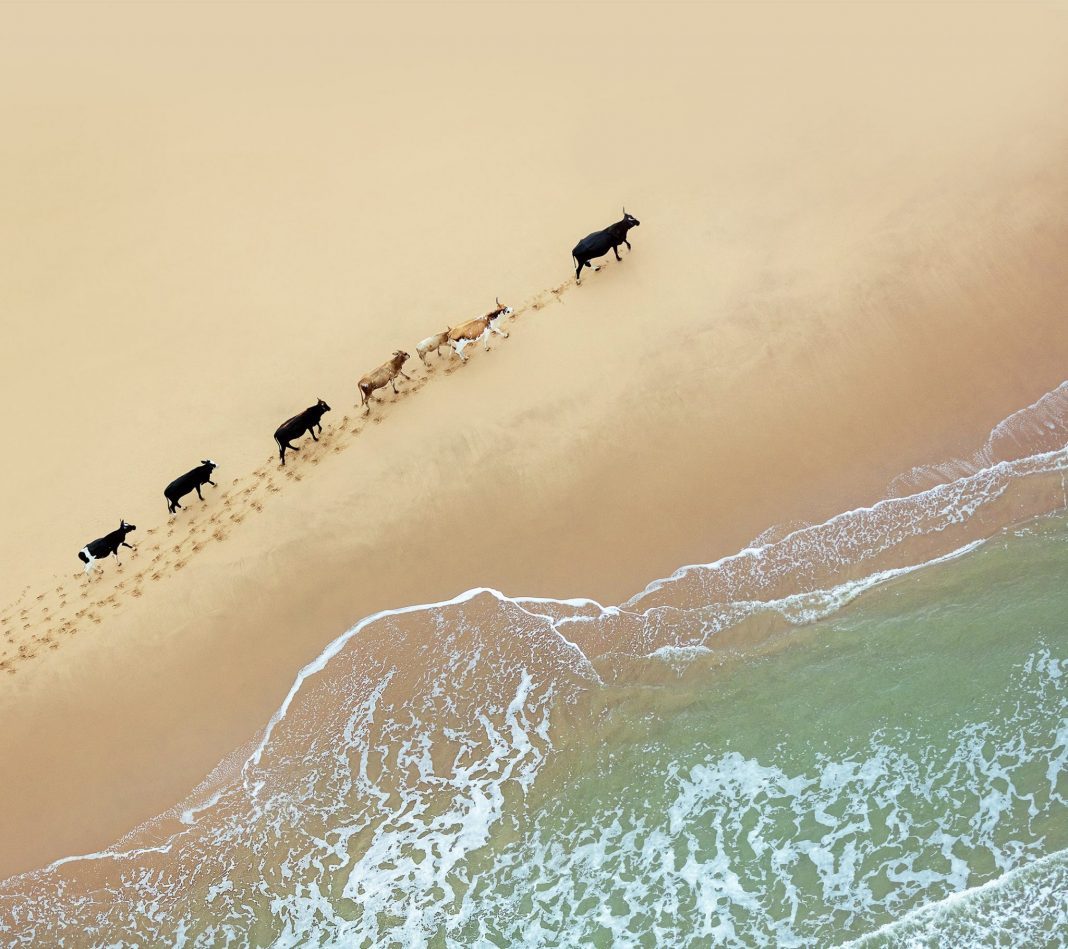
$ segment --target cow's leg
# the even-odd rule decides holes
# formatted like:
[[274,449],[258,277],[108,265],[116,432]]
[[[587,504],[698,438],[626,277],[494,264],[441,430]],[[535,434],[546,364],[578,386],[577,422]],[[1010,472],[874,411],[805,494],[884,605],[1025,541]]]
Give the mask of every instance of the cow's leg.
[[623,261],[618,252],[618,244],[613,246],[613,251],[615,255],[617,262]]
[[395,380],[395,376],[390,378],[390,382],[392,389],[395,394],[398,394],[398,390],[396,389]]
[[199,499],[203,501],[203,496],[201,492],[201,486],[199,485],[198,484],[195,488]]
[[217,486],[217,484],[209,479],[208,479],[207,483],[212,485],[213,486]]
[[[135,545],[131,545],[127,542],[123,540],[122,545],[132,550],[136,549]],[[116,555],[117,557],[117,552]]]
[[403,370],[399,370],[401,376],[405,379],[409,381],[410,381],[411,377],[408,376]]
[[287,442],[284,449],[296,452],[300,449],[296,446]]
[[623,243],[625,243],[629,252],[633,249],[632,248],[629,242],[625,237]]
[[313,440],[317,442],[319,440],[316,433],[315,426],[314,424],[307,429],[308,433],[312,436]]
[[508,338],[509,334],[506,332],[501,330],[496,326],[491,324],[490,328],[495,334],[503,337]]
[[463,340],[452,342],[453,350],[462,362],[466,363],[467,359],[463,354],[463,349],[466,344],[467,340]]

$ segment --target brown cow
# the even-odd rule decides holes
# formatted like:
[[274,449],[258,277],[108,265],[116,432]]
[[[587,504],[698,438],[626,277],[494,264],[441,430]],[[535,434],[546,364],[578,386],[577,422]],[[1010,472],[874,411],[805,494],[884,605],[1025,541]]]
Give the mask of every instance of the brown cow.
[[361,405],[367,406],[365,411],[369,413],[374,391],[388,384],[392,386],[394,393],[397,393],[395,378],[399,374],[409,381],[410,377],[400,368],[409,357],[408,353],[399,350],[394,352],[393,357],[388,361],[359,380],[358,385],[361,395]]
[[483,338],[486,349],[489,349],[489,338],[491,333],[507,338],[509,334],[497,328],[493,323],[497,318],[509,315],[513,312],[511,308],[501,304],[498,297],[496,303],[496,308],[483,316],[473,320],[468,321],[449,331],[449,341],[453,349],[463,362],[467,361],[462,352],[463,348],[470,342]]

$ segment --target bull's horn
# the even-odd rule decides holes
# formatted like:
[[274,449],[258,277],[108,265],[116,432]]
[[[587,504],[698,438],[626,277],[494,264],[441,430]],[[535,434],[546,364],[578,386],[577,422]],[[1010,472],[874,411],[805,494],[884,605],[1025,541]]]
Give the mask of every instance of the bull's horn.
[[501,305],[499,299],[499,297],[495,297],[496,303],[499,308]]

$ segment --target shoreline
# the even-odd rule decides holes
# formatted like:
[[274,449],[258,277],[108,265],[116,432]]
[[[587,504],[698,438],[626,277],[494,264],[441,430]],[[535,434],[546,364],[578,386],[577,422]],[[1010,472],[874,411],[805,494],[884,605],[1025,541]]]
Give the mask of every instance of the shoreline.
[[[262,747],[276,718],[284,714],[285,707],[299,689],[301,680],[326,664],[360,629],[385,616],[417,612],[431,607],[463,602],[486,590],[497,596],[491,588],[477,586],[434,602],[386,606],[365,617],[329,642],[327,646],[304,666],[287,691],[285,701],[272,712],[269,721],[241,748],[232,749],[184,794],[171,805],[126,830],[111,844],[89,853],[61,856],[41,869],[110,855],[109,851],[127,841],[152,840],[162,833],[165,839],[194,819],[193,815],[211,804],[217,793],[226,786],[225,774],[233,774],[238,765],[251,759],[247,750],[250,746]],[[503,594],[507,599],[522,603],[544,602],[596,606],[603,611],[626,610],[629,603],[654,595],[662,588],[696,570],[701,570],[744,555],[755,548],[749,546],[711,563],[685,564],[649,583],[617,606],[610,604],[606,606],[588,597],[554,597],[544,594]],[[1035,509],[1018,520],[1009,519],[992,530],[981,530],[977,540],[971,540],[945,553],[937,553],[921,563],[876,571],[875,578],[885,574],[889,580],[963,555],[1009,527],[1054,513],[1060,508],[1046,509],[1036,502]],[[711,653],[765,651],[788,641],[788,632],[768,630],[759,624],[747,632],[744,624],[734,629],[726,629],[721,639],[713,640],[708,647]],[[897,499],[888,497],[876,501],[871,507],[839,512],[830,518],[829,523],[875,509]],[[37,872],[31,865],[2,878],[13,881],[23,874]],[[994,470],[1012,466],[1002,460],[994,465]],[[147,852],[152,852],[153,845],[146,842]],[[874,586],[882,586],[885,580],[880,579]],[[789,533],[782,539],[787,540],[795,534]]]
[[[265,726],[243,747],[234,750],[182,800],[99,851],[62,856],[42,867],[24,870],[1,879],[0,884],[12,884],[12,893],[18,891],[19,881],[70,864],[154,854],[167,855],[183,830],[197,823],[199,813],[213,807],[232,782],[224,776],[258,763],[275,727],[282,720],[305,680],[318,674],[367,627],[383,619],[463,604],[483,594],[523,607],[540,604],[552,607],[573,607],[580,613],[591,606],[603,616],[629,612],[625,607],[694,570],[718,566],[724,561],[758,552],[752,546],[713,563],[680,565],[670,576],[658,578],[621,605],[605,605],[587,597],[560,598],[506,594],[488,587],[470,588],[444,600],[386,608],[364,617],[329,643],[318,656],[299,670],[285,697]],[[858,582],[854,580],[843,581],[842,588],[859,587],[825,612],[778,630],[762,629],[739,639],[728,626],[722,640],[717,637],[698,649],[707,654],[706,661],[722,662],[739,660],[749,656],[771,657],[789,646],[793,636],[809,625],[831,618],[862,594],[881,589],[915,573],[966,557],[1005,532],[1014,531],[1068,513],[1068,505],[1035,511],[1018,520],[1009,519],[992,531],[983,531],[978,538],[917,563],[875,571]],[[1060,456],[1063,463],[1056,471],[1068,471],[1068,445],[1061,449],[1029,456],[1037,461],[1043,455]],[[645,656],[632,657],[639,665],[661,653],[659,649]],[[861,512],[854,510],[837,513],[830,522]],[[772,599],[765,606],[778,611],[784,601]],[[873,508],[897,499],[888,498],[875,502]],[[993,468],[1009,467],[1011,462],[999,461]],[[804,598],[805,594],[791,594],[786,600]],[[150,840],[161,835],[164,842],[155,845]],[[618,687],[626,682],[625,674],[614,683]],[[946,485],[938,485],[919,494],[926,494]],[[653,685],[655,678],[642,680]]]
[[[783,531],[877,501],[903,473],[974,453],[1000,421],[1063,383],[1068,362],[1068,223],[1060,36],[1041,11],[972,11],[964,35],[955,11],[929,11],[923,25],[890,11],[783,11],[776,31],[748,12],[674,7],[651,23],[636,10],[574,10],[573,36],[533,11],[485,14],[521,20],[496,82],[483,82],[484,24],[425,9],[413,24],[392,12],[367,25],[357,9],[318,8],[303,17],[281,6],[260,9],[257,23],[231,7],[213,12],[214,48],[172,10],[68,12],[99,44],[29,8],[11,30],[0,105],[19,147],[0,157],[13,211],[0,234],[15,280],[0,290],[0,308],[19,316],[6,352],[0,397],[35,413],[5,477],[3,602],[31,584],[5,624],[0,659],[33,652],[0,674],[0,755],[10,766],[0,800],[0,879],[71,853],[97,851],[172,807],[262,729],[299,671],[355,620],[398,604],[436,602],[473,587],[617,603],[679,566],[731,555],[780,524]],[[422,369],[362,421],[354,381],[392,351],[485,311],[494,297],[526,311],[462,369]],[[630,253],[575,286],[566,253],[579,236],[607,223],[621,200],[640,220]],[[321,444],[305,443],[282,472],[269,454],[272,428],[321,395],[332,405]],[[105,563],[89,587],[74,553],[121,516],[140,525],[123,571]],[[217,487],[168,521],[161,488],[201,457],[218,460]],[[640,36],[666,51],[628,64],[639,96],[604,87],[598,63]],[[413,55],[402,64],[383,54],[392,36],[404,35]],[[596,89],[582,109],[569,109],[575,88]]]

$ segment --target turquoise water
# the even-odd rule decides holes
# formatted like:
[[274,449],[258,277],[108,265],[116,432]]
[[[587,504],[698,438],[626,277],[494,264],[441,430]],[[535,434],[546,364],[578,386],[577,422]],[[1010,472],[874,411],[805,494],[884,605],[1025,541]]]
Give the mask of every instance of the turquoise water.
[[[692,945],[829,945],[867,934],[919,907],[992,880],[1051,853],[1062,878],[1068,838],[1068,582],[1068,523],[1060,517],[993,540],[977,551],[870,592],[836,617],[790,633],[788,645],[765,656],[736,659],[714,669],[690,669],[677,683],[617,693],[600,729],[580,737],[559,757],[533,794],[519,838],[480,858],[477,880],[494,912],[456,935],[495,944]],[[1020,881],[1017,906],[1003,918],[984,913],[979,931],[983,945],[1055,945],[1068,938],[1068,889],[1051,896],[1035,881]],[[937,933],[954,915],[948,907],[927,922],[936,943],[961,946],[966,934]],[[889,931],[873,938],[872,944],[894,944]]]

